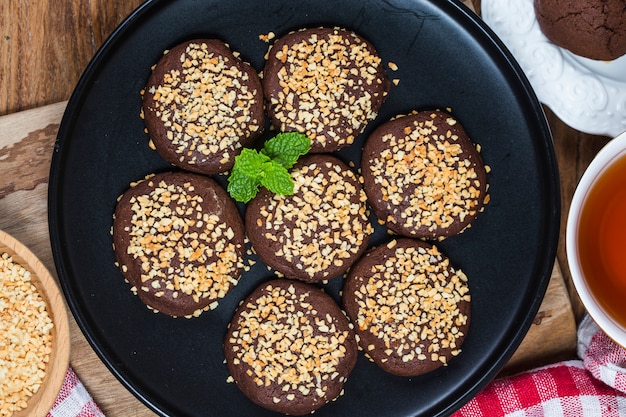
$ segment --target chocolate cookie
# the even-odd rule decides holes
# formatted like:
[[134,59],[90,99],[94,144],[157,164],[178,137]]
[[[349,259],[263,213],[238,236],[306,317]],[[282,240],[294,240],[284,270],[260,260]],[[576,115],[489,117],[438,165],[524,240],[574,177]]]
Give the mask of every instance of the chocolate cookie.
[[116,260],[125,278],[132,286],[132,290],[150,308],[175,317],[199,315],[202,311],[216,307],[218,302],[237,283],[243,269],[244,231],[242,220],[234,204],[223,188],[213,180],[197,174],[182,172],[170,172],[153,175],[133,184],[118,200],[115,210],[112,232]]
[[597,60],[613,60],[626,54],[626,6],[623,0],[534,0],[534,8],[539,27],[549,40],[558,46],[565,48],[577,55]]
[[354,32],[338,28],[307,28],[287,34],[276,41],[269,51],[263,74],[263,87],[269,114],[273,124],[281,132],[295,131],[306,134],[312,141],[311,152],[331,152],[350,145],[371,120],[375,118],[388,93],[390,85],[380,58],[372,45]]
[[287,277],[310,282],[317,282],[341,275],[366,250],[373,228],[368,219],[366,198],[358,179],[351,169],[336,157],[324,154],[304,156],[289,172],[295,184],[293,196],[276,195],[263,188],[248,204],[245,215],[245,228],[250,241],[260,258],[268,265]]
[[345,381],[356,363],[358,352],[352,326],[342,311],[332,298],[313,285],[285,279],[275,279],[263,284],[244,300],[236,311],[228,328],[224,341],[224,350],[228,369],[236,384],[249,399],[265,408],[291,415],[302,415],[310,413],[338,397],[342,392]]
[[402,376],[417,376],[447,364],[453,357],[458,355],[469,327],[470,311],[470,295],[465,274],[451,266],[449,260],[434,246],[416,239],[400,238],[370,251],[351,268],[344,286],[342,297],[345,310],[354,325],[360,347],[370,359],[387,372]]
[[389,229],[404,236],[429,239],[442,239],[463,231],[476,217],[488,199],[486,170],[479,152],[459,122],[449,114],[437,110],[420,112],[398,117],[380,126],[368,137],[362,153],[362,173],[364,181],[364,188],[374,212]]
[[234,55],[226,44],[216,39],[198,39],[183,43],[166,52],[153,69],[143,93],[143,105],[142,112],[149,135],[158,153],[169,162],[183,169],[204,174],[212,174],[226,171],[233,167],[235,157],[262,132],[265,118],[264,113],[262,87],[259,77],[253,68]]

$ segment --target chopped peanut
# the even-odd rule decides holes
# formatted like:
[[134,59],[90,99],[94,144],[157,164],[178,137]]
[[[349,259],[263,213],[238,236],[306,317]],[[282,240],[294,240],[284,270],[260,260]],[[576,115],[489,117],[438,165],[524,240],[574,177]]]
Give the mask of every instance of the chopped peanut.
[[46,304],[32,282],[30,272],[20,265],[14,262],[8,253],[2,253],[0,259],[0,417],[8,417],[25,408],[29,399],[40,387],[45,376],[45,371],[52,348],[52,332],[53,324],[46,308]]

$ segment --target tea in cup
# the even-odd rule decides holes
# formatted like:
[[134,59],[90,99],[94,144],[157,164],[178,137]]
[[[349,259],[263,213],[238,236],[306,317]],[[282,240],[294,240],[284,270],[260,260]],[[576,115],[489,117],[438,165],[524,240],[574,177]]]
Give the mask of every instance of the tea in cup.
[[583,304],[591,317],[606,334],[619,344],[626,347],[626,132],[612,140],[597,154],[583,175],[575,191],[568,216],[566,230],[566,247],[568,263],[574,284]]

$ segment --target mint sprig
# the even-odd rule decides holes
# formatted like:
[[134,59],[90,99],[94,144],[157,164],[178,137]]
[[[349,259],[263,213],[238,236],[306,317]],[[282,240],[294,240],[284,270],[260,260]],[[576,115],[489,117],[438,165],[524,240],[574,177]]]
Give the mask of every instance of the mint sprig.
[[311,146],[311,141],[306,135],[295,132],[290,132],[286,133],[280,133],[265,143],[261,152],[282,165],[286,168],[289,169],[296,163],[299,157],[308,153]]
[[310,140],[306,135],[294,132],[281,133],[266,142],[260,152],[249,148],[244,148],[236,158],[233,168],[229,177],[227,190],[233,199],[240,202],[246,203],[256,196],[261,185],[276,194],[287,195],[293,194],[294,184],[288,171],[297,161],[299,157],[309,152],[311,144]]

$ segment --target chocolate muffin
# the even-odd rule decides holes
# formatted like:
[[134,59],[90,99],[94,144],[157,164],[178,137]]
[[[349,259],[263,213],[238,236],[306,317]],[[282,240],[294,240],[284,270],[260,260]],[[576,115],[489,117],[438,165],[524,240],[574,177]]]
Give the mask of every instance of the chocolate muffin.
[[304,156],[290,171],[291,177],[295,184],[293,195],[277,195],[263,188],[248,204],[245,215],[245,226],[248,237],[257,254],[266,264],[287,277],[308,282],[317,282],[341,275],[365,251],[374,228],[369,221],[365,194],[354,172],[338,158],[324,153]]
[[263,88],[269,115],[274,126],[281,131],[295,131],[306,134],[312,141],[311,152],[331,152],[350,145],[371,120],[375,118],[388,93],[390,84],[385,74],[385,69],[373,45],[355,33],[342,28],[306,28],[288,34],[280,38],[271,46],[263,73]]
[[486,169],[476,145],[472,142],[459,122],[447,112],[431,111],[415,112],[409,115],[398,117],[378,127],[367,139],[362,154],[362,172],[365,190],[375,215],[392,231],[405,236],[427,239],[442,239],[461,232],[474,220],[488,199]]
[[183,169],[204,174],[223,173],[233,167],[235,156],[261,134],[265,120],[262,89],[259,77],[252,67],[234,55],[227,45],[216,39],[196,39],[178,45],[165,53],[153,69],[143,93],[143,105],[142,112],[148,133],[157,152],[169,162]]
[[255,403],[267,409],[291,415],[302,415],[310,413],[341,395],[346,380],[356,363],[358,351],[352,327],[345,315],[331,297],[313,285],[285,279],[275,279],[261,285],[240,304],[233,317],[224,340],[224,351],[228,369],[236,384],[247,397]]
[[243,222],[235,205],[222,187],[211,179],[197,174],[182,172],[168,172],[154,175],[135,183],[119,198],[115,210],[112,231],[116,260],[124,277],[132,286],[132,290],[149,308],[174,317],[184,317],[198,316],[202,311],[215,308],[217,304],[237,283],[243,268],[244,236]]
[[558,46],[569,50],[577,55],[596,60],[613,60],[626,54],[626,6],[623,0],[534,0],[534,10],[540,28],[547,38]]
[[344,286],[342,297],[345,310],[354,325],[360,347],[370,359],[387,372],[401,376],[417,376],[446,365],[451,359],[459,354],[469,327],[471,301],[465,273],[451,266],[449,260],[441,254],[437,247],[416,239],[402,238],[371,250],[351,268]]

